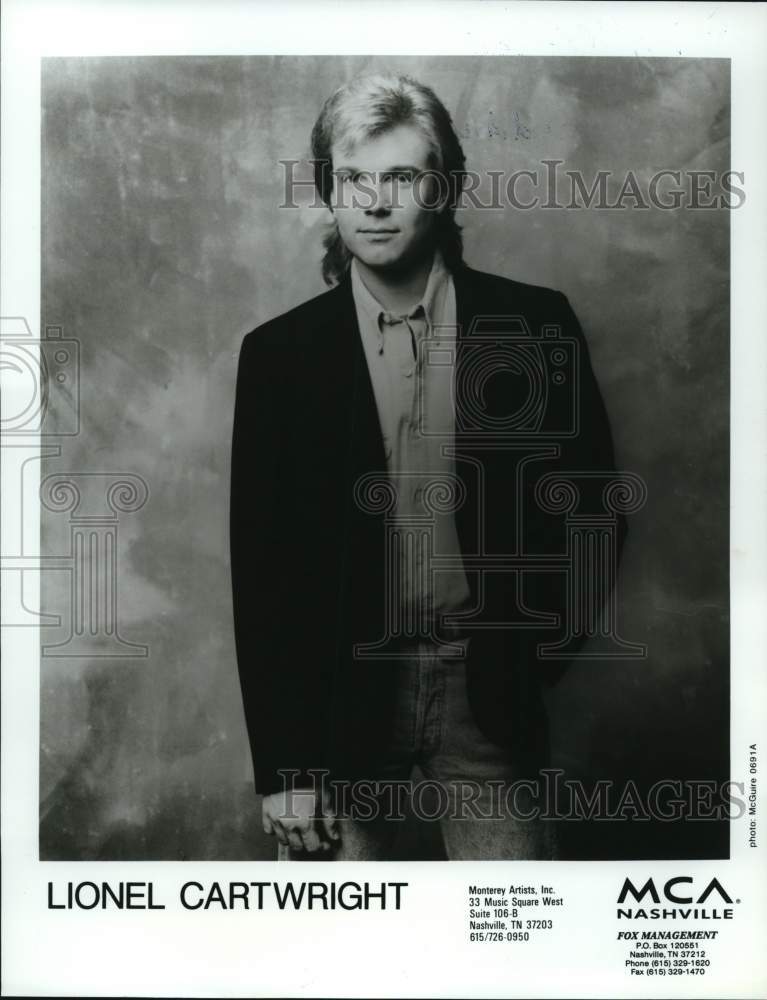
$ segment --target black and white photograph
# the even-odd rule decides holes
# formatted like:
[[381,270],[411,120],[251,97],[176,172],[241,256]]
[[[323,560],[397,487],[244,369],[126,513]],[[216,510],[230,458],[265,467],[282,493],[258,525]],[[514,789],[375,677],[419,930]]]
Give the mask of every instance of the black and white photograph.
[[[83,994],[327,996],[337,939],[353,919],[358,963],[381,933],[392,951],[427,921],[426,948],[448,947],[460,969],[453,986],[466,996],[721,995],[728,965],[762,935],[765,899],[753,889],[765,867],[756,801],[764,719],[762,542],[764,537],[763,350],[757,329],[764,288],[763,198],[753,164],[764,166],[764,128],[738,62],[753,66],[766,9],[680,4],[692,45],[628,43],[619,28],[642,25],[641,10],[579,3],[415,5],[290,4],[208,4],[106,4],[102,19],[75,3],[70,23],[105,32],[103,46],[45,28],[34,72],[5,67],[37,116],[34,171],[5,142],[2,342],[4,505],[4,775],[17,763],[4,825],[4,871],[17,848],[35,870],[32,893],[16,877],[5,903],[26,891],[45,912],[45,940],[74,933],[158,935],[149,963],[109,982],[81,969]],[[334,995],[445,995],[448,979],[358,981],[346,970]],[[271,953],[303,952],[281,980],[245,955],[252,935]],[[56,976],[13,964],[14,993],[51,995]],[[183,929],[214,942],[214,955],[166,959]],[[727,996],[757,996],[766,974],[754,955]],[[6,28],[30,38],[30,8],[16,0]],[[292,21],[318,32],[316,48],[284,31]],[[22,216],[12,201],[23,180],[36,216]],[[490,980],[470,985],[470,966],[487,957]],[[531,24],[552,32],[551,48],[523,36]],[[580,44],[587,14],[604,44]],[[723,25],[755,39],[736,53]],[[140,45],[113,35],[132,18]],[[21,753],[22,704],[35,707]],[[19,236],[19,265],[7,259],[12,231]],[[465,37],[471,13],[484,43]]]
[[729,67],[726,60],[494,58],[177,58],[50,59],[43,64],[43,325],[79,347],[79,432],[42,469],[43,557],[75,549],[45,575],[43,612],[62,627],[41,629],[41,855],[61,859],[268,859],[281,847],[330,859],[727,857],[729,812],[728,401],[729,218],[745,195],[729,157]]

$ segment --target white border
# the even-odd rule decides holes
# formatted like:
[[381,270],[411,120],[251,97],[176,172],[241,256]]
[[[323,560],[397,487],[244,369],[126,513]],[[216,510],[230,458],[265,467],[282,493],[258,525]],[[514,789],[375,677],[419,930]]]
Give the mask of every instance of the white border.
[[[767,310],[767,133],[762,105],[767,91],[767,10],[760,4],[441,3],[267,3],[146,0],[77,3],[4,0],[2,39],[2,210],[0,299],[2,315],[26,316],[35,334],[40,315],[40,57],[48,55],[232,54],[266,53],[701,56],[732,58],[732,165],[746,174],[747,205],[732,214],[732,707],[732,777],[746,782],[745,749],[756,740],[764,753],[767,644],[766,554],[767,342],[762,331]],[[616,888],[625,875],[675,874],[679,864],[559,863],[548,877],[570,897],[594,904],[589,916],[570,905],[564,923],[569,935],[552,950],[481,952],[465,943],[465,885],[478,877],[476,864],[365,866],[364,873],[336,865],[332,877],[410,881],[410,901],[403,915],[375,914],[241,914],[135,913],[61,916],[43,909],[47,879],[153,878],[167,899],[182,880],[286,878],[285,870],[262,864],[40,864],[37,860],[39,638],[34,630],[14,629],[3,636],[2,716],[3,990],[19,995],[286,995],[679,996],[761,996],[767,988],[763,942],[767,923],[763,896],[741,914],[729,957],[702,979],[634,983],[623,975],[609,932]],[[724,877],[742,887],[767,884],[764,849],[750,853],[737,833],[731,862],[686,867]],[[3,529],[13,523],[18,490],[3,480]],[[515,878],[540,877],[541,865],[515,866]],[[329,878],[328,870],[307,866],[295,878]],[[36,497],[29,491],[27,516],[37,519]],[[483,880],[494,881],[495,865],[481,868]]]

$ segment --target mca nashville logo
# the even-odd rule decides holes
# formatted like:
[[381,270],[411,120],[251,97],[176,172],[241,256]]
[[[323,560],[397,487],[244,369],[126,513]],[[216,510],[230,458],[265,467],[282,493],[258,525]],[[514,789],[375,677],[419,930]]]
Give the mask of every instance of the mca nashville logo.
[[740,899],[733,899],[717,878],[712,878],[701,890],[694,886],[694,878],[687,876],[675,876],[666,881],[659,892],[654,879],[650,878],[639,888],[626,878],[617,900],[617,919],[662,920],[690,919],[709,920],[731,920],[734,914],[733,903],[740,903]]

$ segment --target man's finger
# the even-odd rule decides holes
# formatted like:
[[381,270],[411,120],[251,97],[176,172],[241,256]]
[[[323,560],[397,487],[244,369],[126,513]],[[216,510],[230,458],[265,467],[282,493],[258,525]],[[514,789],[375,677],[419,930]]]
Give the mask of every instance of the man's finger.
[[290,830],[288,833],[287,838],[289,845],[294,849],[302,852],[304,844],[300,835],[296,830]]
[[337,819],[331,812],[324,812],[321,818],[324,831],[327,837],[332,840],[336,840],[340,839],[340,832]]
[[274,821],[272,825],[275,834],[280,844],[288,847],[288,840],[287,835],[282,825],[279,821]]
[[313,827],[310,827],[309,829],[302,832],[303,845],[307,852],[314,853],[320,849],[321,845],[320,839],[317,833]]

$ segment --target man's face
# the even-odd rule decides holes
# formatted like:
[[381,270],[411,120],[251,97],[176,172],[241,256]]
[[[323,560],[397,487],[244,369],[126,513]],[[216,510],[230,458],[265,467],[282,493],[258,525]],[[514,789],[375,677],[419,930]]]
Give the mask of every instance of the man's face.
[[348,150],[332,147],[334,187],[331,207],[344,243],[355,257],[370,268],[394,271],[408,270],[433,249],[433,233],[437,217],[434,206],[439,193],[439,184],[432,176],[418,176],[430,168],[428,141],[414,126],[401,125],[377,137],[365,141]]

